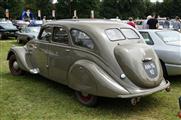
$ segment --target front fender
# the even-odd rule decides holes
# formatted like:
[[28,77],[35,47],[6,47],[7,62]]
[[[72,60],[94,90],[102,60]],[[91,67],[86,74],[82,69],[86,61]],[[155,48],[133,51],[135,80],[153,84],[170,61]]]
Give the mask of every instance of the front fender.
[[76,62],[71,66],[71,67],[68,74],[68,86],[74,89],[79,91],[88,93],[94,95],[108,97],[116,97],[121,94],[124,95],[130,93],[126,90],[119,84],[114,80],[101,68],[96,64],[95,63],[88,60],[80,60]]
[[15,46],[13,47],[9,50],[7,57],[7,60],[9,60],[10,56],[14,54],[15,54],[17,61],[18,64],[21,69],[28,72],[33,73],[34,73],[33,70],[35,69],[32,69],[30,64],[27,63],[30,63],[30,59],[26,58],[28,57],[27,51],[25,46]]

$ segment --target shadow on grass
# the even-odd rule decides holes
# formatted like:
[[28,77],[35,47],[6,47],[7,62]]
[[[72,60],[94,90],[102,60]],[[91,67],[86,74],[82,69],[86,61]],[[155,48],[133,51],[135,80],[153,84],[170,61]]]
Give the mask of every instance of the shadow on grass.
[[179,76],[170,76],[167,78],[171,83],[176,84],[181,84],[181,75]]

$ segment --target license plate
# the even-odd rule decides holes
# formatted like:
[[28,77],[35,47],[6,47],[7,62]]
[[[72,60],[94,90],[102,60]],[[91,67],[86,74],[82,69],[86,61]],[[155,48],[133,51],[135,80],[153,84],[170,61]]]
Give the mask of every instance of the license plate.
[[143,65],[144,68],[147,74],[150,78],[155,78],[158,74],[156,66],[154,62],[152,61],[146,61],[148,62],[144,62]]

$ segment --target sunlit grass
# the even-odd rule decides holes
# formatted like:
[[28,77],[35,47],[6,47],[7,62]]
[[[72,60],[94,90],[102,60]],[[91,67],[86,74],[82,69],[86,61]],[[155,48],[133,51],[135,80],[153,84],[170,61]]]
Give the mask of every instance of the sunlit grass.
[[116,120],[177,120],[176,114],[179,110],[178,105],[178,97],[181,96],[181,77],[171,77],[170,80],[172,84],[172,92],[168,93],[164,91],[142,98],[140,103],[135,106],[131,106],[129,99],[117,99],[101,98],[97,107],[93,108],[90,108],[83,106],[77,102],[74,96],[74,91],[67,87],[51,81],[37,75],[26,74],[20,77],[12,76],[9,71],[8,66],[8,61],[6,61],[6,57],[9,49],[13,44],[17,45],[16,40],[2,40],[0,43],[0,120],[58,120],[62,119],[71,120],[108,120],[112,119]]

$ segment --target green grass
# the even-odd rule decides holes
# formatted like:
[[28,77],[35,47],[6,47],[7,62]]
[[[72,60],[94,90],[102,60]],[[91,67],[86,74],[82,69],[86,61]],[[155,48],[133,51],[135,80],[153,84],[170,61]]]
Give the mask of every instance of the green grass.
[[10,47],[14,44],[16,44],[15,40],[9,40],[4,41],[0,41],[0,120],[59,120],[63,119],[68,120],[112,120],[110,119],[119,120],[177,120],[176,114],[179,110],[178,103],[178,97],[181,96],[181,76],[173,77],[170,78],[171,83],[172,91],[168,93],[164,91],[142,98],[140,103],[135,106],[131,106],[129,99],[119,99],[101,98],[98,106],[94,108],[85,107],[77,102],[74,96],[74,91],[67,87],[51,81],[37,75],[26,74],[20,77],[12,76],[9,71],[8,66],[8,61],[6,61],[6,56]]

